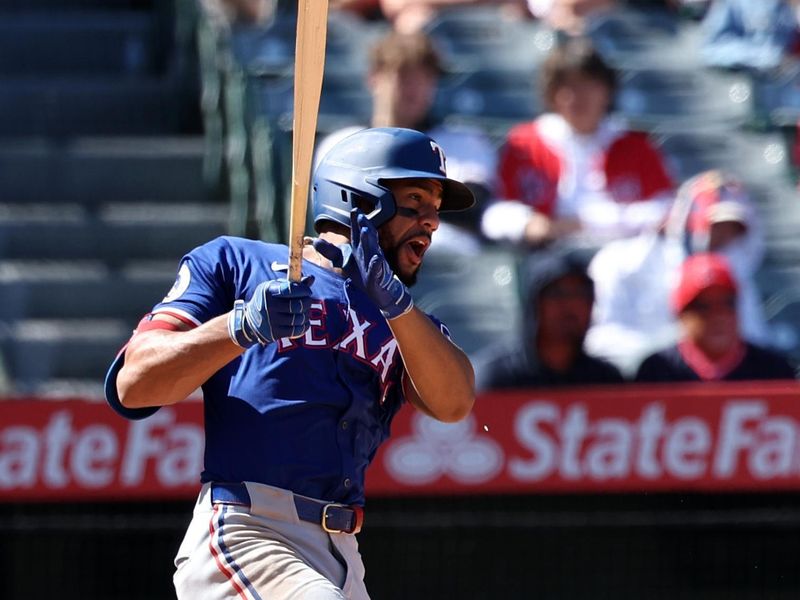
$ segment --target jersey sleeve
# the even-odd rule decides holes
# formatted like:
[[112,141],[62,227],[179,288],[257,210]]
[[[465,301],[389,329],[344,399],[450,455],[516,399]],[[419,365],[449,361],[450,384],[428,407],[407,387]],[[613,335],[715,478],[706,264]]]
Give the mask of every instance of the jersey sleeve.
[[521,202],[550,217],[554,213],[560,167],[559,160],[544,144],[537,133],[535,123],[526,123],[513,128],[508,134],[499,154],[496,199]]
[[523,201],[527,195],[524,183],[529,174],[535,168],[530,159],[528,150],[530,133],[528,128],[518,126],[511,130],[500,150],[498,164],[498,173],[497,182],[498,188],[496,196],[501,199]]
[[235,253],[227,238],[222,237],[197,248],[182,258],[174,284],[162,301],[155,305],[152,314],[167,313],[196,326],[230,310],[236,297],[237,263]]
[[[181,260],[175,282],[162,301],[158,303],[140,324],[139,329],[156,314],[169,314],[192,326],[196,326],[230,310],[235,296],[236,268],[232,249],[226,238],[219,238],[193,250]],[[104,389],[106,400],[112,409],[126,419],[139,420],[151,416],[161,407],[157,406],[131,409],[123,406],[118,396],[116,384],[118,373],[124,365],[126,344],[119,352],[108,369],[104,382]]]
[[435,316],[429,313],[425,313],[426,315],[439,330],[448,340],[453,341],[451,333],[448,327],[439,319]]
[[[609,179],[611,194],[617,202],[631,202],[651,199],[663,194],[669,194],[673,189],[673,183],[661,154],[650,141],[646,134],[639,132],[630,132],[614,143],[619,145],[618,149],[614,148],[607,153],[606,171]],[[626,189],[628,174],[632,175],[636,181],[634,188]],[[635,188],[637,197],[628,197]]]

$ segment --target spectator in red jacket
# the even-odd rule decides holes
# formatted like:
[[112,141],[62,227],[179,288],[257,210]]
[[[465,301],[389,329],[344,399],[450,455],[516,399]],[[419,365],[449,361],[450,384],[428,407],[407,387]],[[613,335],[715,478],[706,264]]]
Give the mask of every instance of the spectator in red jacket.
[[489,208],[483,217],[483,232],[489,238],[540,246],[566,236],[580,234],[595,246],[611,239],[634,235],[662,221],[673,197],[673,184],[660,154],[644,134],[627,130],[624,125],[608,115],[616,88],[616,74],[585,39],[569,39],[548,57],[542,67],[541,88],[548,112],[530,122],[519,124],[510,130],[501,151],[498,173],[499,187],[496,197],[502,199]]
[[726,260],[720,255],[707,253],[691,255],[682,265],[679,282],[671,297],[672,307],[679,320],[683,336],[676,345],[651,355],[643,361],[636,375],[636,381],[644,382],[710,381],[731,380],[791,379],[795,377],[794,369],[782,355],[748,342],[740,335],[737,316],[737,301],[738,287]]

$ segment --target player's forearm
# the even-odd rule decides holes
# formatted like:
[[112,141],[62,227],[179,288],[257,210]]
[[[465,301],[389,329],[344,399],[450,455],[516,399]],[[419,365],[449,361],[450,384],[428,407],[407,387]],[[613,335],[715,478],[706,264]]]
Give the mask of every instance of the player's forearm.
[[389,321],[403,359],[407,374],[423,410],[438,420],[452,422],[460,420],[467,416],[472,408],[475,398],[473,369],[468,357],[439,331],[426,315],[416,308],[404,315]]
[[134,336],[126,349],[125,362],[117,377],[117,392],[124,407],[132,408],[173,404],[185,399],[217,371],[242,353],[243,349],[235,345],[230,339],[227,329],[227,315],[222,315],[190,331],[167,331],[159,330],[143,332]]

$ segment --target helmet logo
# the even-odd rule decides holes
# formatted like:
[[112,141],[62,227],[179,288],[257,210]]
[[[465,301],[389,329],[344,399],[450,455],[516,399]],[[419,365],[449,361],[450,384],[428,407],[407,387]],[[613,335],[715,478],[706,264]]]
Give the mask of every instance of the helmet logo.
[[439,158],[439,169],[443,175],[446,175],[446,159],[445,154],[442,148],[435,142],[431,140],[430,144],[433,151]]

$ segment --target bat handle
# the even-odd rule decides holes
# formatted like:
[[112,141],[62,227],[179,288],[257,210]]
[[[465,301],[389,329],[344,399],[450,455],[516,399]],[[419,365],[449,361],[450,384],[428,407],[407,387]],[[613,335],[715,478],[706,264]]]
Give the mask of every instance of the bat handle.
[[302,272],[303,240],[303,235],[301,234],[298,240],[295,236],[290,245],[288,278],[290,281],[299,282],[302,277]]

